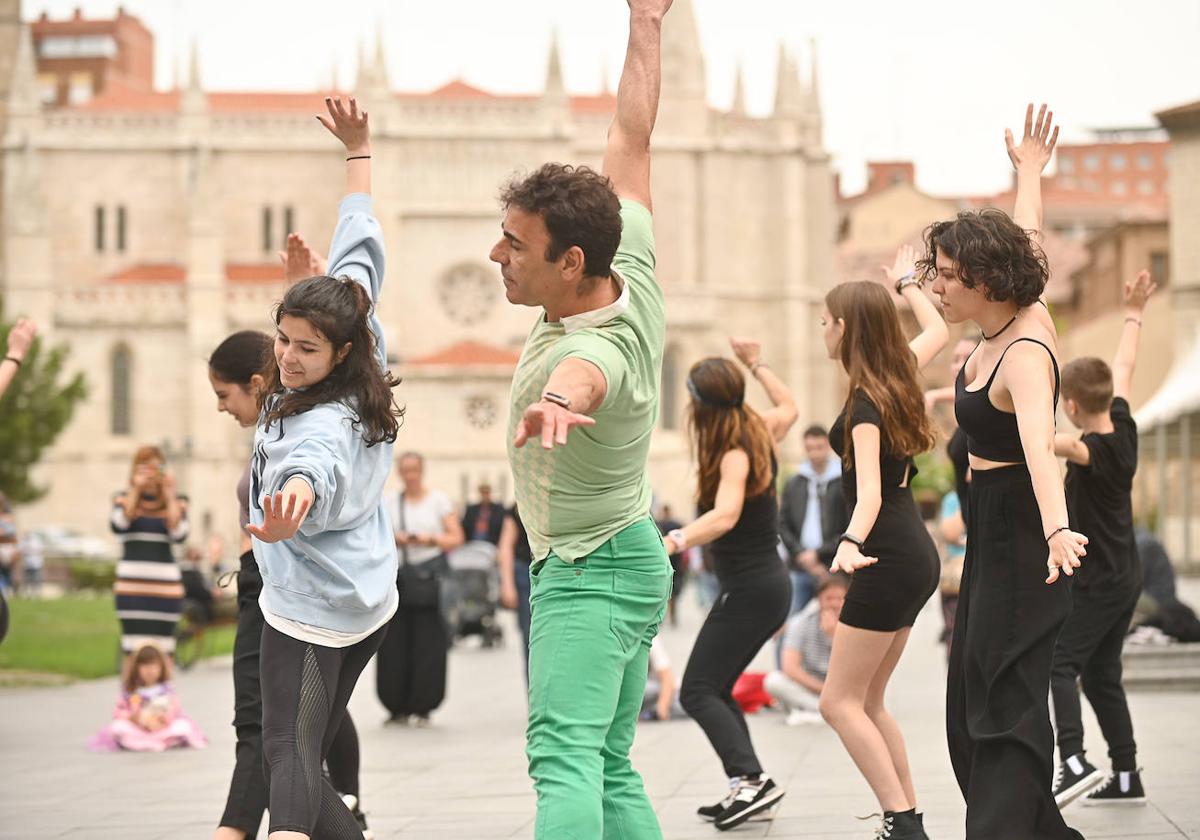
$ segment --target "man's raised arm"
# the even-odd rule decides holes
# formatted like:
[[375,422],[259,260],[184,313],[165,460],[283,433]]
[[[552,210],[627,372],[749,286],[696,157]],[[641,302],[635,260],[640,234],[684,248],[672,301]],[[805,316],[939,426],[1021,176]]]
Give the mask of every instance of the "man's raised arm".
[[629,35],[627,50],[617,94],[616,114],[608,132],[608,140],[602,170],[610,179],[619,197],[633,200],[652,210],[650,187],[650,140],[657,114],[661,83],[661,30],[662,20],[673,0],[628,0],[630,8]]

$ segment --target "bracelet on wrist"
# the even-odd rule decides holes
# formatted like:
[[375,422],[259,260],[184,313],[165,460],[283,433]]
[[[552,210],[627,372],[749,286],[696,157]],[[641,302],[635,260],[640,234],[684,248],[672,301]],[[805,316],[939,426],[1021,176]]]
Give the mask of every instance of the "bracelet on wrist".
[[10,361],[16,364],[19,369],[22,365],[22,360],[16,357],[9,355],[4,356],[4,361]]
[[756,373],[759,368],[766,367],[770,366],[764,361],[760,360],[749,366],[749,370],[752,375]]
[[906,287],[915,285],[919,288],[923,288],[923,279],[917,277],[915,272],[909,272],[898,279],[895,284],[895,290],[897,294],[901,294]]
[[571,402],[569,398],[554,392],[547,391],[542,394],[541,399],[551,403],[569,411],[571,410]]
[[348,162],[355,160],[370,159],[372,155],[364,155],[350,156],[345,159]]
[[1070,526],[1061,526],[1051,532],[1046,536],[1045,541],[1048,543],[1056,535],[1061,532],[1070,530]]
[[1142,325],[1142,320],[1135,317],[1129,316],[1124,319],[1126,323],[1130,322],[1134,323],[1140,326]]
[[856,546],[861,551],[864,547],[864,541],[854,536],[847,532],[842,534],[838,538],[838,543],[848,542]]

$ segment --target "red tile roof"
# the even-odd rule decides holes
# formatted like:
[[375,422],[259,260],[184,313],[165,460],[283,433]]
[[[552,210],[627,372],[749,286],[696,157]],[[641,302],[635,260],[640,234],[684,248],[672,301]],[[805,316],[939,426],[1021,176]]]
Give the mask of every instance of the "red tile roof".
[[227,280],[232,283],[250,284],[261,283],[282,283],[284,279],[282,265],[276,260],[275,262],[252,263],[227,263],[225,267]]
[[182,264],[174,263],[138,263],[123,269],[105,278],[105,282],[119,284],[168,283],[182,283],[186,278],[186,269]]
[[[325,96],[350,96],[347,91],[320,90],[308,92],[205,92],[208,108],[215,113],[276,113],[315,114],[322,111]],[[99,95],[70,109],[85,112],[106,112],[174,113],[179,111],[183,91],[141,91],[114,77]],[[473,86],[458,79],[426,93],[399,93],[394,95],[400,100],[515,101],[534,101],[539,97],[531,95],[495,94]],[[577,113],[606,114],[615,111],[615,96],[611,94],[571,96],[569,100],[571,110]]]
[[503,348],[468,340],[448,346],[429,355],[408,359],[407,366],[515,366],[519,359],[519,353]]
[[[187,276],[186,266],[179,263],[147,263],[134,264],[121,269],[105,278],[102,282],[123,285],[166,283],[175,284],[186,282]],[[261,263],[227,263],[225,267],[226,277],[231,284],[263,284],[283,282],[282,266],[277,262],[265,262]]]

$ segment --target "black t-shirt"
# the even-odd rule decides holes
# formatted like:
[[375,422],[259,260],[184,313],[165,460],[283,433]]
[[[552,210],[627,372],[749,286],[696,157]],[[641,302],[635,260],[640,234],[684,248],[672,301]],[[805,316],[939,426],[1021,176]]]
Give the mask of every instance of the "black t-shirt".
[[1114,398],[1110,411],[1114,431],[1106,434],[1088,433],[1080,438],[1091,454],[1088,467],[1068,462],[1065,485],[1069,516],[1072,528],[1088,537],[1087,554],[1080,569],[1075,573],[1077,587],[1106,586],[1132,583],[1138,578],[1138,558],[1134,536],[1131,497],[1133,478],[1136,471],[1138,448],[1137,428],[1125,398]]
[[[862,423],[878,426],[881,430],[880,471],[883,497],[902,489],[906,492],[911,480],[918,472],[911,457],[899,457],[887,451],[882,438],[882,419],[877,407],[867,394],[860,389],[856,391],[850,409],[850,429]],[[830,429],[829,438],[832,449],[845,461],[845,454],[849,446],[846,433],[846,411],[844,407]],[[856,472],[854,468],[843,470],[842,483],[847,502],[852,507],[857,495]]]

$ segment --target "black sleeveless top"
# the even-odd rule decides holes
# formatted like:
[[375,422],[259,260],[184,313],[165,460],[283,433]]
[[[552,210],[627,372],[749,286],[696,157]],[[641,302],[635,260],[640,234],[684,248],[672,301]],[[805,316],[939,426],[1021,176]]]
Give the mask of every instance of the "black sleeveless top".
[[776,481],[778,474],[778,462],[773,452],[771,458],[771,481],[766,492],[757,496],[745,498],[740,517],[732,529],[711,544],[718,556],[742,556],[754,554],[767,554],[777,557],[779,511],[776,490]]
[[1005,348],[984,386],[976,390],[966,389],[966,362],[961,368],[956,379],[955,413],[959,426],[966,435],[969,453],[978,457],[997,462],[1024,463],[1025,459],[1018,428],[1016,414],[996,408],[989,398],[990,388],[1008,350],[1018,342],[1028,341],[1043,347],[1050,356],[1055,378],[1054,408],[1057,409],[1060,387],[1060,373],[1054,354],[1046,344],[1034,338],[1023,337],[1016,339]]

